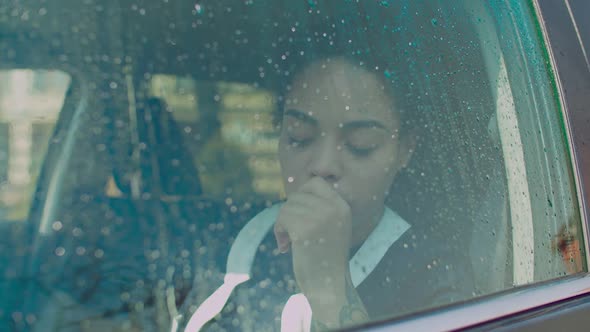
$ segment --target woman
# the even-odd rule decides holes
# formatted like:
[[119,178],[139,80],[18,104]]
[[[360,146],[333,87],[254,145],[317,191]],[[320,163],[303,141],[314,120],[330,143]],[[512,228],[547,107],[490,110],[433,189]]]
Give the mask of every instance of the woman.
[[[234,294],[244,303],[257,298],[269,300],[274,323],[280,323],[283,330],[331,329],[364,322],[372,318],[402,314],[409,311],[467,297],[455,289],[463,272],[454,269],[449,256],[421,237],[422,233],[384,205],[396,176],[410,161],[416,143],[412,131],[404,127],[408,115],[402,111],[400,93],[386,79],[381,70],[341,57],[327,57],[304,66],[295,76],[282,99],[280,110],[279,160],[287,198],[284,203],[270,207],[250,221],[240,232],[230,250],[224,284],[195,310],[186,331],[201,328],[222,310],[239,284],[252,280],[263,280],[277,270],[279,276],[288,275],[292,267],[293,282],[271,281],[267,287],[258,287],[255,294]],[[248,326],[257,331],[267,317],[258,316],[249,323],[238,323],[240,329]],[[261,253],[260,246],[266,246],[269,237],[274,238],[278,251]],[[282,294],[276,297],[261,295],[261,293]],[[257,307],[248,312],[257,314],[261,309]]]

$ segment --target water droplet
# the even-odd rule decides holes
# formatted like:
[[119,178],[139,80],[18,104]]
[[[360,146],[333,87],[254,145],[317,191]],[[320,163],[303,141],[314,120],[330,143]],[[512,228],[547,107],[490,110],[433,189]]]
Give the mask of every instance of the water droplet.
[[61,247],[57,247],[55,250],[55,254],[60,257],[64,255],[65,253],[65,248]]
[[83,247],[77,247],[76,250],[76,254],[80,256],[84,255],[86,251],[87,250]]
[[36,321],[36,316],[33,314],[27,314],[26,318],[25,318],[28,324],[34,324]]
[[62,229],[63,225],[61,222],[62,221],[55,221],[52,225],[52,227],[54,231],[58,231]]
[[130,298],[130,294],[128,292],[124,292],[120,295],[120,299],[123,301],[128,301]]
[[13,312],[12,315],[12,317],[15,322],[19,322],[22,321],[23,315],[21,312]]
[[203,11],[203,7],[201,5],[197,3],[198,4],[195,4],[194,8],[197,14],[201,14]]
[[102,258],[104,255],[104,251],[100,249],[97,249],[94,254],[96,258]]
[[160,257],[160,253],[159,250],[154,250],[153,252],[152,250],[151,257],[153,259],[158,259]]

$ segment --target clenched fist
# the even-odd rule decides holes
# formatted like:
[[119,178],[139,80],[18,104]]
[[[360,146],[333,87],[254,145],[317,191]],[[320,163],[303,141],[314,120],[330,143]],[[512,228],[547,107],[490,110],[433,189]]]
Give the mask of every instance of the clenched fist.
[[294,274],[298,285],[309,301],[315,318],[321,318],[327,327],[336,327],[340,326],[341,311],[352,303],[360,306],[359,310],[364,314],[364,310],[350,281],[349,260],[349,252],[351,243],[352,231],[351,211],[349,206],[334,189],[332,185],[320,177],[313,177],[288,197],[287,201],[281,208],[274,230],[278,247],[281,252],[286,252],[290,249],[292,253]]

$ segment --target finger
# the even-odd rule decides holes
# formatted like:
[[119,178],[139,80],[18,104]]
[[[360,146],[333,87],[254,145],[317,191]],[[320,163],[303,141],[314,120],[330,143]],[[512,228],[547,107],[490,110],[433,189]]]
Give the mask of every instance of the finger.
[[298,192],[303,193],[308,193],[316,196],[339,204],[344,204],[348,205],[342,197],[335,188],[335,184],[331,184],[320,177],[315,176],[311,179],[302,185],[298,191]]
[[340,198],[340,196],[336,190],[334,189],[334,185],[329,183],[325,180],[319,176],[315,176],[308,181],[304,183],[298,191],[304,193],[308,193],[320,197],[330,199]]
[[309,211],[326,204],[330,201],[325,198],[314,194],[303,192],[298,192],[293,194],[288,198],[286,203],[285,208],[297,213],[302,212],[309,212]]
[[[316,181],[309,181],[302,186],[299,191],[290,195],[282,209],[288,210],[290,215],[298,215],[304,217],[309,217],[309,213],[315,213],[312,211],[324,211],[327,207],[328,209],[335,208],[347,215],[350,213],[350,206],[347,201],[342,198],[337,192],[331,189],[326,181],[318,177]],[[287,230],[289,227],[287,224],[286,226]]]
[[285,252],[296,243],[303,241],[308,238],[311,233],[316,228],[318,223],[316,217],[321,206],[316,207],[315,210],[296,203],[287,201],[281,208],[275,226],[275,238],[277,241],[277,247],[281,252]]
[[277,247],[280,253],[285,253],[289,251],[290,246],[290,242],[291,242],[287,231],[281,224],[277,223],[275,223],[274,228],[274,233],[277,244]]

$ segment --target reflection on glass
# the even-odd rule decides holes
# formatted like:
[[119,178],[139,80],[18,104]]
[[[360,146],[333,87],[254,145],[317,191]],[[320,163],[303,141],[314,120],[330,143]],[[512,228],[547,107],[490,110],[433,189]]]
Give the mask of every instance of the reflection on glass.
[[230,196],[239,201],[245,201],[253,198],[253,193],[261,198],[277,199],[282,193],[282,184],[278,177],[279,169],[276,153],[277,141],[276,132],[272,125],[272,117],[274,108],[273,96],[269,91],[246,84],[223,82],[214,84],[196,81],[186,77],[157,74],[152,76],[150,83],[150,92],[153,96],[161,98],[166,102],[169,111],[182,129],[184,138],[194,157],[205,192],[214,197]]
[[0,187],[0,209],[3,220],[25,220],[28,214],[31,200],[49,141],[63,103],[66,91],[70,81],[69,75],[60,71],[52,71],[22,69],[0,71],[0,176],[2,180]]
[[38,180],[38,173],[69,79],[52,72],[18,70],[3,72],[0,120],[0,199],[11,219],[25,219],[29,196],[36,183],[56,182],[42,187],[28,225],[33,232],[23,235],[17,260],[9,249],[6,290],[17,305],[1,312],[17,330],[173,330],[201,326],[210,331],[231,330],[256,331],[315,327],[320,330],[394,317],[585,271],[582,234],[569,157],[548,69],[531,9],[521,2],[427,1],[328,2],[308,1],[229,1],[206,1],[186,10],[184,2],[141,2],[123,10],[112,3],[99,7],[113,16],[106,26],[90,15],[84,29],[106,27],[81,39],[78,28],[64,27],[64,61],[79,70],[88,95],[72,117],[59,119],[60,154],[49,156],[60,161]]

